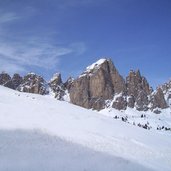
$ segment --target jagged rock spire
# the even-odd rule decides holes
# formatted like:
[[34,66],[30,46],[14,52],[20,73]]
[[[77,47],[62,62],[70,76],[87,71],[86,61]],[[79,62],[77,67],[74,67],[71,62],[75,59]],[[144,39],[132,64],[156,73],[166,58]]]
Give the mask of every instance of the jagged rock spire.
[[135,71],[131,70],[129,74],[126,79],[127,92],[128,100],[128,106],[130,107],[134,107],[134,106],[139,110],[148,110],[148,106],[149,102],[148,97],[151,93],[151,88],[145,77],[141,76],[141,74],[139,70]]
[[59,100],[63,100],[62,99],[65,93],[65,87],[62,81],[61,74],[62,73],[58,73],[54,74],[52,78],[49,82],[48,84],[50,88],[53,93],[55,98]]
[[168,106],[165,100],[164,95],[164,94],[161,88],[160,87],[158,88],[157,89],[152,95],[151,98],[151,109],[153,110],[157,108],[163,109],[168,107]]

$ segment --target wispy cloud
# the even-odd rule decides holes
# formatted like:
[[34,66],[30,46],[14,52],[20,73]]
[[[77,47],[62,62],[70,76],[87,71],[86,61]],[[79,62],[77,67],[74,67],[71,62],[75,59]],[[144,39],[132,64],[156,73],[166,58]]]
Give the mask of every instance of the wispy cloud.
[[28,66],[34,66],[46,68],[50,67],[54,67],[58,60],[58,57],[66,54],[71,53],[71,49],[69,49],[61,47],[57,47],[47,44],[41,44],[37,45],[37,43],[31,45],[25,44],[10,44],[9,42],[4,44],[4,43],[1,42],[0,45],[0,55],[1,59],[13,61],[18,64]]
[[20,19],[20,16],[15,13],[11,12],[5,12],[1,10],[0,11],[0,36],[5,36],[3,35],[7,34],[6,29],[8,25],[13,23],[17,20]]
[[1,25],[4,24],[12,22],[20,18],[16,13],[10,12],[4,12],[0,11],[0,23]]
[[56,46],[50,43],[45,43],[37,42],[29,41],[31,42],[23,43],[22,43],[0,42],[0,57],[1,61],[0,68],[4,70],[4,69],[8,71],[12,69],[12,71],[16,69],[17,70],[25,70],[25,67],[38,67],[44,69],[51,69],[55,68],[58,64],[61,57],[72,53],[77,54],[79,54],[84,53],[85,49],[85,45],[82,43],[77,43],[69,45],[66,47],[60,46]]
[[[10,31],[11,24],[16,24],[15,21],[22,23],[26,16],[22,17],[18,13],[10,12],[2,12],[2,10],[0,10],[0,71],[6,71],[11,73],[18,72],[26,72],[29,68],[34,67],[38,67],[39,69],[43,69],[47,70],[48,69],[52,69],[57,67],[62,57],[70,54],[79,55],[83,54],[86,50],[85,44],[82,42],[78,42],[70,44],[65,43],[61,45],[60,40],[56,41],[57,40],[54,41],[52,36],[51,36],[47,38],[47,36],[42,37],[38,35],[36,36],[33,34],[31,38],[29,35],[25,35],[20,37],[16,37],[15,32],[10,33],[10,37],[9,35],[9,31]],[[35,14],[35,10],[31,8],[34,14]]]

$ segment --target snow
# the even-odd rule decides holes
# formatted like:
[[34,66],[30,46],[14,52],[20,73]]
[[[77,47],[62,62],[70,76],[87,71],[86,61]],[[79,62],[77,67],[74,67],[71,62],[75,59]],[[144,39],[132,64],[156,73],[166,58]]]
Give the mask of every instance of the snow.
[[[131,97],[129,96],[126,97],[121,93],[114,95],[113,99],[109,100],[106,100],[105,105],[105,109],[104,109],[98,112],[105,116],[107,116],[111,118],[122,120],[122,118],[126,118],[127,121],[126,122],[135,126],[141,126],[137,124],[141,124],[142,129],[145,124],[149,125],[148,126],[148,129],[152,129],[164,131],[167,130],[171,131],[171,105],[170,108],[169,108],[164,109],[156,108],[154,109],[157,110],[161,112],[160,114],[157,114],[150,110],[150,109],[146,111],[139,111],[136,109],[136,105],[134,108],[129,108],[128,106],[126,110],[118,110],[113,108],[112,106],[115,101],[117,101],[117,98],[121,96],[123,96],[123,98],[128,98],[125,100],[129,101],[127,100]],[[149,108],[150,106],[152,104],[149,104]],[[168,102],[169,104],[169,99]],[[171,100],[170,101],[171,103]]]
[[107,60],[105,59],[99,59],[99,60],[87,67],[86,70],[88,72],[94,69],[95,68],[97,68]]
[[56,170],[63,171],[96,171],[96,170],[100,171],[104,171],[113,170],[114,167],[117,170],[121,170],[123,169],[128,171],[137,170],[141,171],[146,170],[150,171],[151,169],[146,168],[136,163],[125,160],[121,158],[98,152],[92,150],[81,146],[80,145],[71,143],[58,138],[47,135],[35,130],[33,131],[0,131],[0,140],[1,138],[0,145],[1,148],[0,153],[0,171],[16,171],[20,170],[29,171],[58,171]]
[[70,102],[70,96],[68,90],[65,90],[65,93],[63,97],[63,100],[67,102]]
[[108,60],[106,59],[102,59],[104,58],[100,59],[86,68],[86,72],[85,70],[79,77],[80,78],[86,76],[88,73],[89,75],[90,77],[92,75],[91,71],[95,69],[99,69],[101,64],[102,64],[106,61]]
[[99,59],[99,60],[87,67],[85,71],[78,77],[80,78],[86,76],[88,74],[90,76],[94,75],[90,72],[95,69],[96,69],[96,70],[100,68],[100,65],[104,63],[104,62],[108,60],[106,59]]
[[[134,124],[136,127],[139,123],[142,125],[149,124],[147,125],[151,128],[149,129],[157,130],[157,128],[161,128],[164,127],[162,130],[162,131],[166,130],[164,128],[171,128],[171,111],[169,108],[161,110],[163,112],[160,114],[155,114],[154,112],[147,110],[149,111],[137,111],[134,107],[134,109],[128,107],[126,110],[119,111],[113,108],[109,107],[109,108],[104,109],[99,112],[101,114],[105,116],[107,116],[111,118],[120,117],[116,119],[122,120],[122,117],[126,117],[127,119],[127,123],[132,124]],[[143,114],[143,118],[142,116]]]
[[57,79],[60,75],[60,73],[55,73],[51,79],[50,78],[50,82],[52,82]]
[[35,75],[37,74],[33,72],[29,72],[28,75]]
[[[159,170],[169,171],[171,167],[171,132],[169,131],[146,130],[107,116],[107,111],[102,114],[73,105],[64,101],[58,101],[48,95],[44,96],[33,94],[22,93],[0,86],[0,159],[0,170],[51,170],[116,170]],[[115,111],[108,112],[108,114],[117,112],[121,114],[123,112]],[[14,162],[21,160],[21,163]],[[166,114],[168,118],[170,116]]]

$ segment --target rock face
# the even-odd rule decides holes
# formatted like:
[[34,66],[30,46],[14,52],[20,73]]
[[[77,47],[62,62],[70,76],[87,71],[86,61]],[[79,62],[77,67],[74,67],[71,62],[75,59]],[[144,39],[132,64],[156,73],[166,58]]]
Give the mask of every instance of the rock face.
[[70,98],[72,103],[86,108],[92,108],[98,110],[103,109],[105,106],[105,101],[113,98],[114,93],[120,93],[125,91],[126,89],[125,85],[124,80],[119,74],[115,67],[114,66],[111,60],[101,59],[87,68],[85,72],[77,79],[74,81],[71,87],[70,94]]
[[85,75],[86,76],[83,76],[75,80],[72,85],[70,91],[70,95],[71,103],[87,108],[90,108],[90,103],[89,105],[90,101],[89,88],[89,76]]
[[152,107],[151,105],[151,109],[159,108],[162,109],[169,107],[168,106],[165,100],[163,92],[161,88],[159,88],[156,90],[157,91],[152,94],[151,103]]
[[22,82],[17,89],[18,90],[22,92],[26,92],[31,93],[40,94],[42,95],[47,94],[47,90],[46,88],[47,86],[45,81],[42,77],[37,75],[34,73],[30,73],[25,76],[24,77],[22,81]]
[[135,100],[135,106],[137,110],[142,111],[146,111],[150,108],[148,108],[149,101],[148,96],[150,95],[145,92],[146,91],[141,90],[138,94],[137,98]]
[[13,87],[15,89],[17,89],[21,83],[22,83],[23,79],[20,75],[16,73],[17,74],[14,74],[11,81],[12,81]]
[[148,105],[149,103],[148,96],[151,94],[152,90],[147,81],[145,77],[141,76],[139,69],[138,71],[130,71],[130,72],[127,78],[126,77],[127,94],[129,97],[128,105],[129,107],[133,107],[135,106],[137,110],[141,110],[140,111],[144,110],[148,110]]
[[74,78],[71,77],[70,76],[64,84],[65,89],[69,91],[67,92],[70,92],[70,90],[74,81]]
[[131,108],[134,108],[135,103],[135,99],[133,95],[131,95],[127,97],[127,106]]
[[8,73],[2,72],[0,75],[0,85],[4,85],[5,86],[10,80],[11,82],[11,78],[10,75],[6,74]]
[[125,97],[122,93],[121,95],[117,97],[116,96],[112,105],[113,108],[120,110],[125,110],[127,108],[127,104],[126,95]]
[[64,84],[62,83],[61,74],[59,73],[58,73],[54,74],[54,75],[48,84],[54,94],[54,97],[58,99],[58,100],[62,100],[62,99],[65,94],[65,89],[66,91]]
[[165,97],[165,99],[167,103],[167,105],[171,107],[171,79],[170,81],[166,83],[160,87],[162,90]]
[[17,87],[21,84],[22,80],[22,77],[18,74],[14,74],[12,78],[6,73],[1,73],[0,76],[0,85],[4,85],[6,87],[13,89],[17,89]]

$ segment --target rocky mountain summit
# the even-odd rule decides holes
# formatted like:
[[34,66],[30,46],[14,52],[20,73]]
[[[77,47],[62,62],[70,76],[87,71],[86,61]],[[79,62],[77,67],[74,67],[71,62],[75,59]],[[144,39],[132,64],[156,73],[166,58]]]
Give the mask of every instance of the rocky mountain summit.
[[139,70],[135,71],[130,71],[129,75],[125,79],[121,76],[116,68],[110,59],[101,59],[87,68],[86,71],[81,74],[73,83],[70,93],[71,103],[88,108],[92,108],[98,110],[108,107],[112,107],[119,110],[125,110],[127,107],[134,108],[140,111],[144,111],[151,110],[159,114],[161,108],[162,109],[167,108],[168,106],[165,99],[164,93],[160,87],[155,91],[151,88],[146,78],[142,76]]
[[126,89],[125,82],[121,75],[120,76],[118,72],[116,69],[111,60],[109,60],[101,59],[87,68],[87,70],[82,74],[73,82],[70,92],[71,103],[88,108],[92,108],[98,110],[105,108],[106,101],[112,99],[114,94],[125,93]]
[[81,106],[85,108],[99,110],[106,108],[114,108],[118,110],[125,110],[128,108],[133,108],[139,111],[147,111],[149,110],[155,113],[160,113],[162,109],[168,108],[171,104],[171,81],[157,88],[157,90],[153,90],[144,76],[142,76],[139,70],[135,71],[131,70],[126,79],[121,76],[111,60],[109,59],[101,59],[96,62],[86,68],[86,69],[78,78],[74,79],[70,77],[67,81],[63,83],[60,73],[55,74],[49,82],[46,82],[43,77],[39,76],[34,73],[30,73],[22,78],[19,74],[15,74],[12,78],[8,74],[4,72],[0,74],[0,84],[10,88],[15,89],[22,92],[34,93],[43,95],[51,93],[56,98],[59,100],[65,100],[69,101],[74,104]]

